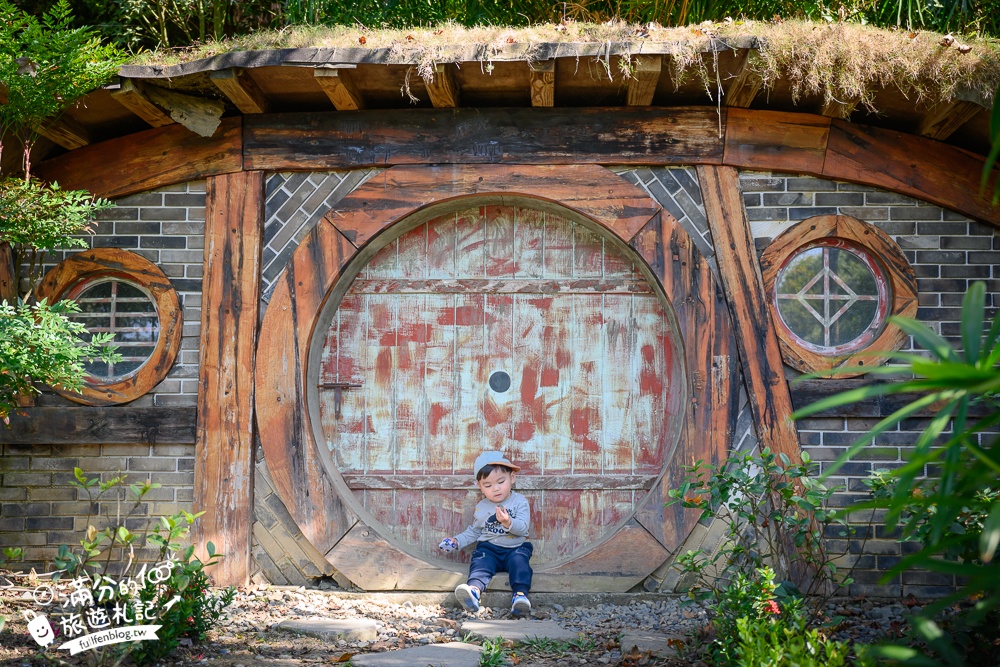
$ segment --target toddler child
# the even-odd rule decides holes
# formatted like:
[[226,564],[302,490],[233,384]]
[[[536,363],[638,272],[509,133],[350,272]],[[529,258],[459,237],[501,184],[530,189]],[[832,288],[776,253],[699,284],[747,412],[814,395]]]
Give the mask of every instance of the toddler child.
[[456,598],[468,612],[479,611],[481,594],[496,572],[507,571],[512,591],[511,613],[519,615],[530,613],[531,606],[527,596],[533,573],[529,563],[534,548],[527,540],[530,524],[530,509],[526,498],[512,489],[516,475],[520,468],[511,463],[500,451],[489,451],[477,457],[474,466],[477,485],[485,497],[476,505],[472,525],[454,537],[445,538],[438,547],[447,553],[477,543],[471,561],[467,583],[459,585],[455,591]]

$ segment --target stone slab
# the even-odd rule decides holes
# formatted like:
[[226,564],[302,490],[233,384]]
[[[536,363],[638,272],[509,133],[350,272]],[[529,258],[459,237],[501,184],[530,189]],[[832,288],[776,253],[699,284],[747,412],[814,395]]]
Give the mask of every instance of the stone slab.
[[478,667],[482,648],[476,645],[458,642],[428,645],[378,653],[357,654],[351,657],[351,664],[360,667]]
[[620,646],[623,653],[631,652],[632,648],[636,647],[640,653],[651,652],[662,657],[677,656],[677,650],[668,644],[672,640],[678,640],[683,641],[683,637],[674,635],[658,634],[647,634],[628,632],[621,637]]
[[508,640],[519,641],[535,638],[545,638],[555,640],[569,641],[578,639],[580,633],[564,628],[554,621],[548,620],[512,620],[505,619],[501,620],[468,620],[463,622],[461,626],[462,635],[490,639],[500,637]]
[[325,640],[334,641],[341,639],[348,641],[374,641],[378,635],[376,621],[369,619],[335,619],[319,617],[312,617],[304,619],[285,619],[277,624],[276,629],[309,636]]

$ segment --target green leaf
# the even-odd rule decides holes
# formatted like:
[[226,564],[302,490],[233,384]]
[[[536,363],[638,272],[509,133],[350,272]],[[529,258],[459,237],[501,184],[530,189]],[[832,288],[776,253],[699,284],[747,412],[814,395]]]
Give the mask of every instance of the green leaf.
[[957,361],[957,356],[954,350],[948,342],[928,328],[926,324],[914,319],[896,316],[891,316],[889,321],[914,338],[919,345],[930,352],[937,358],[941,360]]
[[976,281],[969,288],[963,300],[961,328],[965,358],[968,363],[973,364],[978,360],[979,356],[983,330],[985,307],[985,284],[981,281]]
[[982,531],[980,535],[980,557],[984,564],[989,564],[992,560],[1000,543],[1000,501],[994,501],[992,509],[983,525]]

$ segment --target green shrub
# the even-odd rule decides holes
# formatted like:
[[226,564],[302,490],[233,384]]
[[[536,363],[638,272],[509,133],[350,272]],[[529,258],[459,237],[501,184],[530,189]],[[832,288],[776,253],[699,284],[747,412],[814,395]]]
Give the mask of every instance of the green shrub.
[[735,664],[741,667],[840,667],[847,664],[849,649],[846,643],[826,639],[817,629],[807,629],[805,620],[801,615],[792,613],[769,617],[749,616],[736,619],[737,642]]

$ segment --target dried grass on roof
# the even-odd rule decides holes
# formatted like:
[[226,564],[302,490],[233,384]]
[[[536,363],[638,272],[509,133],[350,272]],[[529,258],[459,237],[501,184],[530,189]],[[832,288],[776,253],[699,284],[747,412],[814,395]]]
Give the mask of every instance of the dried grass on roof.
[[829,101],[849,102],[856,100],[870,108],[874,89],[895,87],[916,103],[963,98],[989,106],[1000,81],[1000,40],[970,37],[956,39],[931,32],[883,29],[847,22],[817,23],[802,21],[767,22],[728,21],[681,27],[666,27],[615,22],[596,24],[570,22],[518,28],[500,27],[463,27],[453,23],[431,28],[373,30],[354,26],[317,27],[297,26],[174,50],[139,54],[130,65],[171,65],[235,51],[298,48],[344,48],[383,49],[388,55],[386,62],[419,63],[421,73],[433,72],[433,64],[466,60],[470,45],[476,45],[480,59],[534,59],[535,47],[544,44],[604,44],[625,56],[617,68],[628,78],[631,58],[653,45],[668,47],[676,81],[692,75],[702,78],[708,87],[713,78],[711,58],[702,57],[738,38],[756,37],[759,55],[751,64],[767,86],[783,79],[791,86],[793,97],[819,94]]

